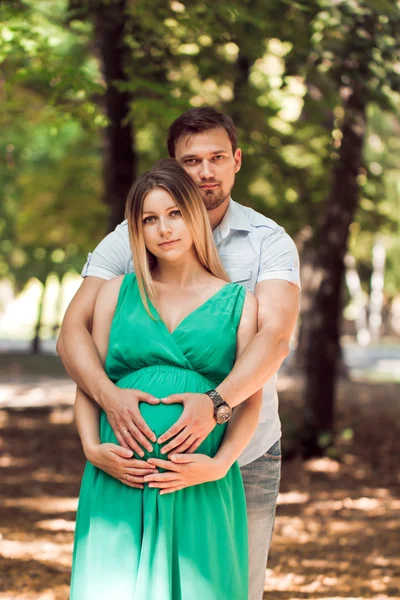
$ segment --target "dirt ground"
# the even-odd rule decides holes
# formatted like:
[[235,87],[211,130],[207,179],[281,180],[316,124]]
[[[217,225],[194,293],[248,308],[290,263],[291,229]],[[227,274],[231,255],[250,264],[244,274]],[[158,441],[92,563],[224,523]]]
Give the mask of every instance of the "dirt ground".
[[[305,461],[295,457],[285,460],[274,536],[265,582],[265,598],[272,600],[299,600],[307,599],[346,600],[400,598],[400,401],[399,384],[344,383],[340,384],[340,396],[337,413],[338,461],[328,458]],[[76,506],[84,460],[73,423],[71,386],[64,380],[41,380],[39,396],[37,380],[13,387],[5,385],[4,372],[0,384],[4,408],[0,412],[2,432],[0,452],[1,485],[0,490],[0,600],[67,600]],[[301,416],[300,395],[301,381],[284,376],[279,384],[285,455],[293,456],[296,448],[297,430]]]

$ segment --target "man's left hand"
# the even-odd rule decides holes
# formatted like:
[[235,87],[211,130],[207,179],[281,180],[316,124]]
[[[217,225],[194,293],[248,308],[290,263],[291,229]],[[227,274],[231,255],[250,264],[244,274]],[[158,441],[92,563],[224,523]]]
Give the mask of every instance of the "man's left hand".
[[176,394],[160,399],[163,404],[183,403],[184,409],[180,417],[173,426],[157,439],[160,444],[165,442],[171,438],[173,438],[167,445],[162,448],[161,453],[165,454],[173,450],[176,453],[191,453],[195,451],[214,428],[216,424],[214,417],[214,408],[212,400],[208,395],[200,393],[185,393],[181,394]]

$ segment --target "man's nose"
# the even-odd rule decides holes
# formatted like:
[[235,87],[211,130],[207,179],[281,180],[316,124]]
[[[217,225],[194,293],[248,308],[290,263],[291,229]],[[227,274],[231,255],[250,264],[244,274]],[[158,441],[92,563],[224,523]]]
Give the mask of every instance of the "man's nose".
[[213,178],[215,174],[214,173],[213,165],[207,160],[203,160],[201,164],[200,175],[201,179],[208,179]]

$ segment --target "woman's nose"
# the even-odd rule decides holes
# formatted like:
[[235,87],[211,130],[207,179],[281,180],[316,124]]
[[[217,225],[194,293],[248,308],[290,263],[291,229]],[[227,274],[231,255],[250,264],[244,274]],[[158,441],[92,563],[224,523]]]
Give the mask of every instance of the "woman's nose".
[[171,232],[171,226],[169,220],[166,218],[160,217],[159,222],[159,231],[162,236]]

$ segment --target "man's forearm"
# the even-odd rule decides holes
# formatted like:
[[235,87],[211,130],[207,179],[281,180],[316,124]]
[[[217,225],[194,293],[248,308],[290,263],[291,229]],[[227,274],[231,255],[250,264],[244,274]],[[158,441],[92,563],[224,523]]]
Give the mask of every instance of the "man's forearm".
[[103,400],[104,394],[114,386],[106,374],[92,337],[88,330],[81,326],[77,326],[74,328],[70,327],[62,334],[57,347],[58,352],[67,371],[70,376],[85,393],[103,407]]
[[268,380],[278,371],[284,359],[288,356],[289,350],[289,344],[287,339],[280,336],[277,332],[263,328],[257,334],[245,349],[236,362],[231,372],[220,385],[216,388],[219,393],[231,407],[235,407],[251,396],[258,390],[263,387]]
[[257,427],[262,400],[262,390],[260,390],[234,410],[220,447],[214,458],[223,464],[228,470],[242,453],[250,441]]
[[77,428],[85,455],[87,456],[91,447],[100,444],[99,427],[99,419],[100,409],[83,391],[78,388],[76,394],[74,411],[75,413],[75,419]]

